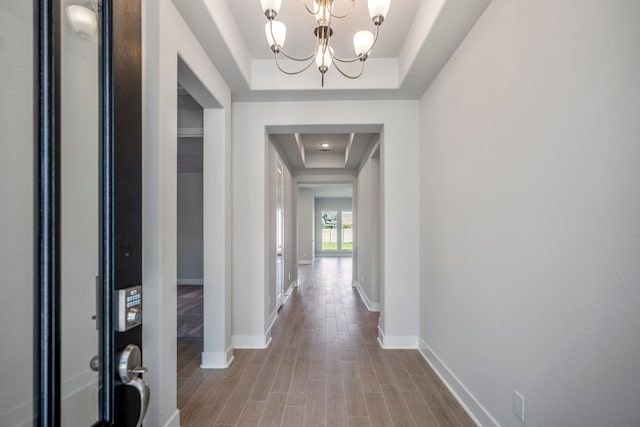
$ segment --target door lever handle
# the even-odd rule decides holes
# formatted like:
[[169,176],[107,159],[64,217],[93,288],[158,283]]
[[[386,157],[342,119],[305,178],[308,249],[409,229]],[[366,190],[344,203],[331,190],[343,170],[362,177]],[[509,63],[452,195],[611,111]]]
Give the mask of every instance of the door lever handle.
[[140,401],[140,412],[136,427],[140,427],[145,416],[149,405],[150,389],[144,380],[138,376],[148,372],[147,368],[141,365],[141,353],[139,347],[130,343],[120,354],[118,366],[118,371],[121,382],[126,386],[130,386],[136,389],[139,395]]
[[136,427],[141,427],[144,418],[148,409],[150,396],[150,388],[141,378],[137,377],[130,382],[126,385],[133,387],[138,391],[140,399],[140,412]]

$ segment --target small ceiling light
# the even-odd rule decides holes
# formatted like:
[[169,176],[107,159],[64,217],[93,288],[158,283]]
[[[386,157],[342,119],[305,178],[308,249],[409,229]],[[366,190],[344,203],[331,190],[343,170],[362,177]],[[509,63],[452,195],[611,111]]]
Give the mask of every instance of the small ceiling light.
[[317,151],[320,153],[328,153],[332,151],[332,149],[331,144],[327,143],[321,143],[318,147]]
[[87,7],[79,5],[70,5],[66,7],[67,19],[73,30],[82,37],[92,37],[95,35],[97,27],[97,19],[95,11]]
[[[311,0],[312,6],[308,6],[305,0],[301,0],[308,13],[314,16],[315,26],[313,31],[316,41],[315,48],[310,55],[302,58],[293,57],[283,50],[286,32],[286,26],[281,22],[275,20],[282,4],[282,0],[260,0],[265,15],[268,20],[265,30],[268,43],[273,52],[277,68],[284,73],[290,75],[299,74],[307,69],[315,62],[322,77],[322,86],[324,86],[324,76],[332,64],[344,76],[351,79],[355,79],[361,76],[364,70],[364,63],[369,56],[378,39],[379,29],[388,12],[391,0],[368,0],[368,7],[371,19],[376,29],[375,35],[369,31],[358,31],[353,38],[356,57],[345,59],[334,55],[334,51],[331,45],[331,37],[333,36],[332,19],[338,19],[348,17],[354,9],[357,0],[351,0],[351,9],[346,13],[337,15],[334,11],[334,0]],[[300,70],[290,71],[282,68],[279,61],[279,54],[293,61],[306,62]],[[354,74],[345,73],[337,63],[352,63],[361,62],[360,71]]]

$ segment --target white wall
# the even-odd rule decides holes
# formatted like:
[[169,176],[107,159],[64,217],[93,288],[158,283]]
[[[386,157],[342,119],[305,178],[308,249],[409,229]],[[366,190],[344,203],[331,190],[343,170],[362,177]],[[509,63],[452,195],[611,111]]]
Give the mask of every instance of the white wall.
[[357,178],[357,216],[355,228],[357,240],[356,274],[353,281],[369,310],[376,311],[380,309],[380,227],[380,160],[370,158],[363,166]]
[[517,390],[525,397],[527,426],[640,426],[638,407],[640,392],[640,209],[640,120],[640,3],[636,0],[597,1],[583,0],[521,2],[494,0],[422,99],[420,107],[421,138],[420,327],[421,347],[484,425],[521,426],[512,409],[512,391]]
[[313,191],[309,188],[298,188],[297,207],[297,218],[298,260],[299,263],[304,264],[311,263],[313,256],[313,250],[312,246],[313,238]]
[[177,278],[178,284],[202,284],[203,278],[203,176],[201,172],[190,172],[188,173],[178,173],[177,192],[178,199],[177,204]]
[[[386,311],[380,323],[383,344],[393,347],[417,347],[418,306],[417,302],[418,270],[418,187],[409,183],[418,183],[418,101],[344,102],[268,103],[234,103],[232,112],[233,132],[233,248],[233,289],[234,293],[233,322],[234,341],[238,339],[264,346],[268,326],[264,322],[265,293],[264,280],[266,276],[265,255],[265,210],[266,204],[265,173],[267,149],[267,126],[326,125],[381,125],[383,129],[381,172],[385,198],[381,220],[383,229],[394,231],[382,236],[382,247],[385,263],[381,282],[394,284],[383,296],[382,305]],[[326,112],[320,117],[315,113],[319,108]]]
[[0,426],[31,426],[33,409],[33,342],[31,338],[33,334],[34,280],[34,154],[34,107],[33,2],[1,2],[0,7],[0,76],[0,149],[0,245],[0,316],[2,349],[0,355]]
[[231,360],[231,307],[230,234],[230,90],[169,0],[143,1],[143,216],[143,272],[145,321],[143,325],[143,359],[150,372],[144,376],[151,388],[151,402],[145,424],[156,426],[179,426],[179,416],[176,406],[176,340],[177,220],[176,216],[177,188],[177,101],[176,90],[179,66],[178,55],[194,75],[181,83],[204,109],[203,163],[204,301],[205,312],[204,323],[205,342],[202,363],[206,366],[224,366]]

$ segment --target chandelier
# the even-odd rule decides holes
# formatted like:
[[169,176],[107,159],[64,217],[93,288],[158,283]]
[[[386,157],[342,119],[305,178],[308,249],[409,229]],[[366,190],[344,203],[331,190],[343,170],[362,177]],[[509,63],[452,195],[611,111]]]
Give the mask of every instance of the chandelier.
[[[335,55],[330,41],[334,31],[331,27],[331,20],[345,18],[354,10],[356,0],[351,0],[351,7],[348,12],[340,15],[334,14],[334,0],[314,0],[311,8],[302,0],[307,12],[315,17],[316,25],[313,32],[316,39],[315,49],[309,56],[300,58],[295,57],[287,53],[283,48],[286,35],[286,25],[276,19],[282,0],[260,0],[264,13],[268,20],[265,26],[266,37],[269,45],[274,54],[275,62],[279,70],[286,74],[291,75],[299,74],[307,69],[315,62],[322,77],[322,87],[324,87],[324,76],[332,64],[344,76],[351,79],[356,79],[361,76],[364,70],[364,62],[368,57],[377,41],[380,26],[384,20],[389,8],[391,0],[368,0],[368,9],[375,28],[375,36],[371,31],[365,30],[356,32],[353,38],[354,47],[356,56],[351,58],[342,58]],[[305,63],[300,69],[291,71],[283,68],[279,60],[279,54],[291,60]],[[341,69],[339,63],[353,63],[360,62],[360,71],[354,74],[350,74]]]

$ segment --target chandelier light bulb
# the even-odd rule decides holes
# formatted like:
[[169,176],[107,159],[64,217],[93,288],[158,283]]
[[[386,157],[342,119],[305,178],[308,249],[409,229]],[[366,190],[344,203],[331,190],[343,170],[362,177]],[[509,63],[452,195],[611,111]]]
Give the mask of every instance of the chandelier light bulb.
[[372,47],[374,42],[374,34],[367,30],[363,30],[356,33],[353,38],[354,47],[356,55],[357,56],[365,55],[362,60],[366,59],[366,55]]
[[380,25],[386,16],[388,12],[390,5],[391,0],[368,0],[368,7],[371,19],[373,20],[376,25]]
[[265,32],[268,43],[271,49],[275,52],[280,50],[284,45],[285,40],[286,36],[286,27],[284,23],[274,20],[270,20],[265,26]]
[[320,48],[317,53],[315,58],[316,64],[322,73],[326,72],[330,67],[332,63],[331,57],[333,54],[333,48],[329,47],[324,49]]

